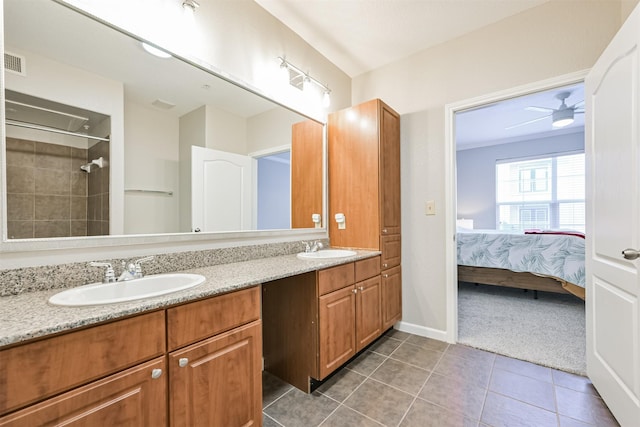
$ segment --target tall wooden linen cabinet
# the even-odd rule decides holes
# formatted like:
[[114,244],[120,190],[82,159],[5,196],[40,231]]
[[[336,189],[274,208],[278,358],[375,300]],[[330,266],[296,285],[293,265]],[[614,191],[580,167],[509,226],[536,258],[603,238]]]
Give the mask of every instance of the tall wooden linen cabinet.
[[[400,152],[400,115],[378,98],[331,114],[328,119],[329,233],[332,247],[381,250],[381,319],[383,331],[401,319],[402,310],[401,295],[401,257]],[[336,214],[344,214],[342,227],[336,220]]]

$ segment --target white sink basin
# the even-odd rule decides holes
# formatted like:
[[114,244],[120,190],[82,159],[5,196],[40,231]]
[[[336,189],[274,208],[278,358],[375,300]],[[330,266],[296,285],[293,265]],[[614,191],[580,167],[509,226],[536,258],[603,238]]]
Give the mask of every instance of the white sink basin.
[[198,274],[172,273],[166,274],[152,275],[128,281],[104,284],[100,283],[89,284],[65,290],[54,295],[49,298],[50,304],[65,306],[81,306],[109,304],[153,297],[183,290],[199,285],[205,281],[205,277]]
[[357,254],[355,251],[342,249],[326,249],[313,252],[306,252],[298,253],[297,257],[301,259],[332,259],[353,256]]

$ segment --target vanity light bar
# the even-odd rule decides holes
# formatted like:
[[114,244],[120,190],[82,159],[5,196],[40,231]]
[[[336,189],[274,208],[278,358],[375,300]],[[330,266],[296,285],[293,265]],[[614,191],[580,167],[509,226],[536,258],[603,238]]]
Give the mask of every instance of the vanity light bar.
[[325,96],[329,95],[331,91],[326,85],[322,83],[318,80],[312,77],[307,73],[303,71],[298,67],[292,64],[283,57],[277,57],[281,62],[280,67],[285,69],[292,70],[305,80],[311,82],[315,84],[322,89]]

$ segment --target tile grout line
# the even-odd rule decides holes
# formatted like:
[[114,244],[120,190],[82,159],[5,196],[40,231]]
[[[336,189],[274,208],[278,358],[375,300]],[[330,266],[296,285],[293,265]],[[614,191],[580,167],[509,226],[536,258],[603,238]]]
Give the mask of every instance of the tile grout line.
[[[360,355],[366,354],[366,351],[371,351],[372,353],[385,357],[373,370],[370,374],[365,376],[358,372],[345,366],[344,368],[349,370],[357,374],[364,376],[365,378],[359,385],[340,402],[330,396],[327,395],[320,390],[319,393],[339,403],[339,405],[317,426],[319,427],[326,422],[328,418],[332,415],[342,406],[354,411],[363,416],[374,421],[379,424],[384,426],[385,425],[372,418],[366,415],[361,413],[355,409],[343,404],[343,402],[346,402],[367,380],[371,378],[371,375],[379,369],[382,364],[388,360],[389,356],[381,353],[376,352],[373,350],[367,350]],[[394,339],[394,340],[400,341],[399,347],[404,341]],[[393,337],[386,337],[390,339]]]
[[400,426],[419,397],[418,397],[424,388],[426,384],[433,374],[440,361],[443,357],[449,347],[449,343],[441,354],[433,368],[430,370],[429,374],[418,391],[413,398],[412,402],[407,408],[396,426]]
[[279,421],[265,413],[263,409],[263,417],[265,416],[270,419],[278,425],[278,426],[285,427],[284,425],[279,422]]
[[285,396],[286,395],[294,390],[294,387],[290,387],[287,391],[282,394],[277,398],[275,399],[270,403],[262,409],[263,412]]
[[[369,379],[391,387],[397,390],[402,391],[383,382],[379,381],[371,377],[386,361],[390,359],[395,360],[390,357],[399,347],[407,341],[410,335],[401,340],[390,336],[386,337],[395,341],[399,341],[399,343],[389,355],[377,352],[374,350],[369,350],[373,353],[381,356],[384,358],[365,378],[343,401],[344,403]],[[339,406],[344,406],[349,409],[373,421],[382,426],[387,427],[386,425],[379,421],[361,412],[356,409],[349,406],[345,405],[341,402]],[[356,371],[352,370],[352,372],[359,373]]]
[[[485,409],[486,403],[490,388],[494,370],[497,359],[494,352],[494,357],[492,362],[489,376],[489,380],[486,387],[484,391],[484,396],[482,402],[482,407],[480,413],[480,415],[478,421],[479,424],[483,422],[483,417]],[[488,425],[490,424],[486,423],[484,424]]]

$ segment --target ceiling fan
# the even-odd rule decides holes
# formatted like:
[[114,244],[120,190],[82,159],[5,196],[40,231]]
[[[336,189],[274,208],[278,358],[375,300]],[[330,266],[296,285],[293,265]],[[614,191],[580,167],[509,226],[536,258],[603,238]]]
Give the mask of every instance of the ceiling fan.
[[572,93],[568,91],[563,91],[554,96],[561,102],[560,106],[556,109],[544,107],[531,106],[524,108],[527,110],[548,113],[547,115],[531,120],[519,123],[505,128],[507,130],[540,121],[550,117],[552,118],[552,126],[555,128],[560,128],[570,125],[574,120],[574,114],[584,113],[584,101],[580,101],[570,106],[566,105],[565,101]]

